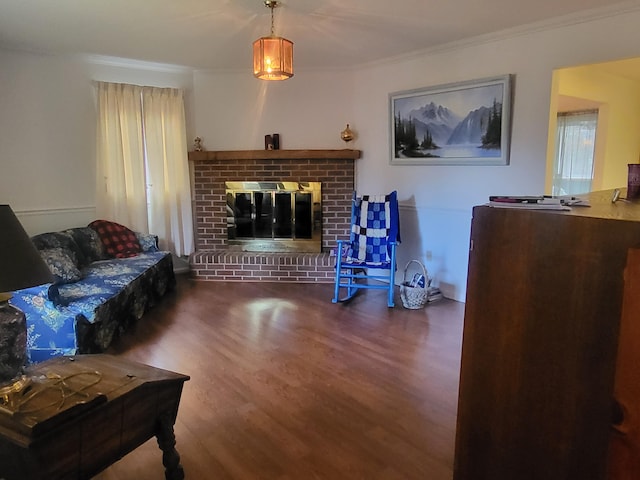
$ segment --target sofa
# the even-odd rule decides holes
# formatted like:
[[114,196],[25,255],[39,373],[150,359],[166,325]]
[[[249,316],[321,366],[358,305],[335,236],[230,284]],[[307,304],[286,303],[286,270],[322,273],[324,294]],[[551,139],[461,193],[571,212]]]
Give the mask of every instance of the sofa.
[[10,303],[24,312],[27,320],[27,349],[30,362],[36,363],[58,355],[70,355],[103,352],[121,334],[134,324],[150,308],[175,286],[172,257],[169,252],[158,250],[157,237],[133,231],[114,222],[98,220],[86,226],[36,235],[30,238],[53,273],[55,282],[14,292]]

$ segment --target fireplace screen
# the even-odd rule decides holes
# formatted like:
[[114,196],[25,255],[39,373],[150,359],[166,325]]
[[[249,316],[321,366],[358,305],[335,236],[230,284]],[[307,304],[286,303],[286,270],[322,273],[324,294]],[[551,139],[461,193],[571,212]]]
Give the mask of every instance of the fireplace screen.
[[228,181],[226,185],[227,209],[227,228],[229,245],[237,245],[246,251],[271,251],[320,252],[322,227],[321,210],[321,182],[236,182]]

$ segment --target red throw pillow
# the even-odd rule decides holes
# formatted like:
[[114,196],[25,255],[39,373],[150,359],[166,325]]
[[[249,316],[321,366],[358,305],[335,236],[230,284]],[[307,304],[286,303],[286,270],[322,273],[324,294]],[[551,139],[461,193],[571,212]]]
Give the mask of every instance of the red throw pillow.
[[134,257],[142,251],[141,246],[134,232],[128,228],[124,226],[114,222],[103,220],[97,220],[87,225],[96,231],[105,248],[107,254],[112,257],[119,258]]

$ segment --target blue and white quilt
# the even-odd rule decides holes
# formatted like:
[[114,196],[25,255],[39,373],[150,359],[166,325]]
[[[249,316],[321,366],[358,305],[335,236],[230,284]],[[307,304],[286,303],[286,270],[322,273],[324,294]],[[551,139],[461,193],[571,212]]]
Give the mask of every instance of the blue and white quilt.
[[347,252],[346,262],[350,264],[367,264],[367,266],[385,266],[391,263],[389,242],[400,242],[399,230],[397,192],[395,191],[387,195],[364,195],[359,198],[355,198],[351,224],[350,247]]

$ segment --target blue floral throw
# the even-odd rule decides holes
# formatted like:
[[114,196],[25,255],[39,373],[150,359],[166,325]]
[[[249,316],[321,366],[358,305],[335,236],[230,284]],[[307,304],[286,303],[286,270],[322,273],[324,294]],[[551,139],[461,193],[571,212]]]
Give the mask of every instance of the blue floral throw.
[[67,231],[40,235],[32,239],[56,278],[56,282],[14,292],[10,303],[26,313],[28,334],[27,345],[30,361],[35,362],[46,360],[52,356],[102,352],[123,332],[134,323],[169,290],[176,285],[171,253],[157,250],[155,236],[139,234],[146,251],[130,258],[107,258],[99,244],[99,239],[85,227]]

